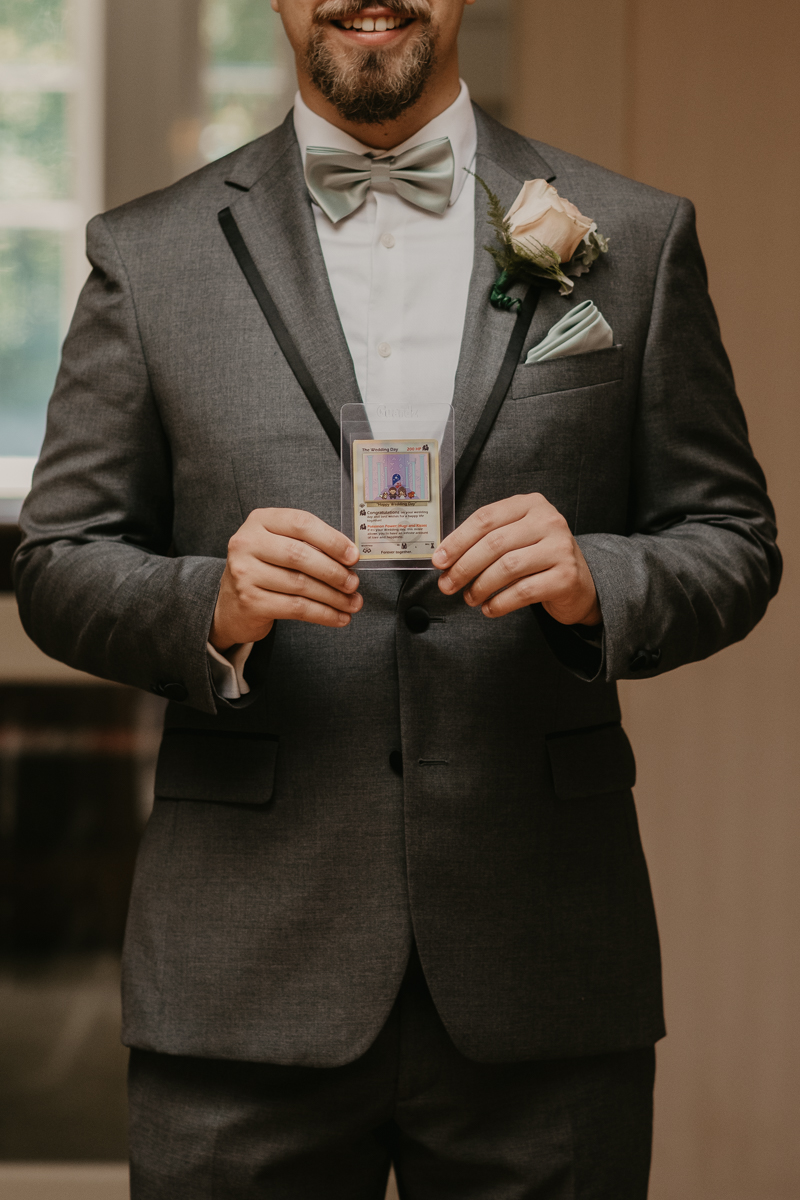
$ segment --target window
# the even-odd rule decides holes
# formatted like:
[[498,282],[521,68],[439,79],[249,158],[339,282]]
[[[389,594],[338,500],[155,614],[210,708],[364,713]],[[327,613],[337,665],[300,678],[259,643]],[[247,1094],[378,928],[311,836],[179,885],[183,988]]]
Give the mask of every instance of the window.
[[205,161],[213,161],[273,128],[282,120],[291,105],[296,85],[293,59],[278,15],[271,9],[268,0],[205,0],[203,11],[203,40],[207,63],[203,79],[208,121],[200,135],[199,149]]
[[25,492],[43,436],[46,408],[55,377],[61,343],[87,269],[84,251],[84,225],[102,206],[102,0],[4,0],[0,14],[0,520],[9,518]]

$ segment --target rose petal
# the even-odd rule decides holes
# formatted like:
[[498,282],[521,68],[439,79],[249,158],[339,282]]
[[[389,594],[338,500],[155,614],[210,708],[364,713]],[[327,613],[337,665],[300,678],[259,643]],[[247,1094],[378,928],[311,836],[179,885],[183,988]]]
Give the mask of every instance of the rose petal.
[[506,219],[510,220],[523,206],[544,198],[549,191],[557,196],[556,190],[543,179],[538,179],[530,181],[526,181],[517,197],[506,215]]
[[527,239],[532,237],[558,254],[562,263],[570,260],[580,242],[595,226],[591,218],[584,217],[575,205],[558,195],[557,190],[544,179],[526,181],[506,217],[509,224],[512,241],[519,244],[523,238]]

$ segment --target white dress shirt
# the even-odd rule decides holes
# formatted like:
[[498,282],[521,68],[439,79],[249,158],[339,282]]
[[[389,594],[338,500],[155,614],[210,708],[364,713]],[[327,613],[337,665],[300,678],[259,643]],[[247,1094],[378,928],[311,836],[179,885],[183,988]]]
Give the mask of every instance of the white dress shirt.
[[[369,192],[365,203],[355,212],[335,225],[313,201],[312,208],[328,275],[364,402],[397,406],[412,397],[417,404],[428,402],[451,403],[463,331],[474,252],[474,177],[466,172],[474,167],[477,131],[467,88],[463,82],[457,100],[445,111],[391,153],[396,154],[444,135],[450,139],[455,161],[454,181],[449,206],[441,217],[403,200],[389,183]],[[311,145],[364,154],[370,149],[312,112],[297,94],[293,119],[301,151]]]
[[[397,405],[413,397],[415,404],[452,402],[473,265],[475,181],[472,175],[477,145],[476,124],[466,85],[463,81],[455,103],[390,153],[396,154],[444,135],[450,140],[456,166],[450,202],[442,216],[428,212],[401,198],[389,183],[370,190],[361,207],[335,225],[312,200],[312,207],[327,273],[364,403]],[[309,145],[364,154],[370,149],[310,110],[298,93],[295,99],[294,124],[302,156]],[[250,689],[241,675],[251,646],[236,646],[222,655],[209,646],[209,662],[216,691],[224,699],[238,699]]]

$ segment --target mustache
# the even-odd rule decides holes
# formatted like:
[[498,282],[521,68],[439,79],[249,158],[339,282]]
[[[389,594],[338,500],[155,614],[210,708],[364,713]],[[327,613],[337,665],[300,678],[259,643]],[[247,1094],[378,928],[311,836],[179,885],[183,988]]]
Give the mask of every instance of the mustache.
[[[357,16],[365,9],[373,5],[376,0],[324,0],[314,11],[313,20],[316,25],[334,21],[340,21]],[[429,0],[380,0],[380,6],[401,17],[419,20],[422,24],[430,24],[433,16]]]

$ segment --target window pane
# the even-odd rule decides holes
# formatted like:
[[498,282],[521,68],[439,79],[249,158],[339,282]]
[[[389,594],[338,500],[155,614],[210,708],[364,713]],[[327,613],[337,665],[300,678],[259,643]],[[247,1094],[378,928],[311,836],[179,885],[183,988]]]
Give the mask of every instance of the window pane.
[[213,65],[257,63],[270,63],[273,57],[273,35],[276,17],[267,0],[207,0],[205,15],[206,37]]
[[203,11],[204,35],[208,64],[204,80],[207,108],[207,123],[200,136],[199,149],[207,161],[221,157],[278,125],[290,107],[294,72],[287,68],[290,56],[279,16],[272,10],[267,0],[205,0]]
[[66,58],[68,54],[67,24],[65,0],[2,0],[0,11],[0,61],[23,62],[48,62]]
[[57,371],[60,343],[61,235],[46,230],[0,230],[0,452],[4,455],[37,455],[43,438],[46,405]]
[[27,91],[0,93],[0,199],[14,200],[67,198],[70,193],[70,180],[67,117],[67,97],[64,93]]

